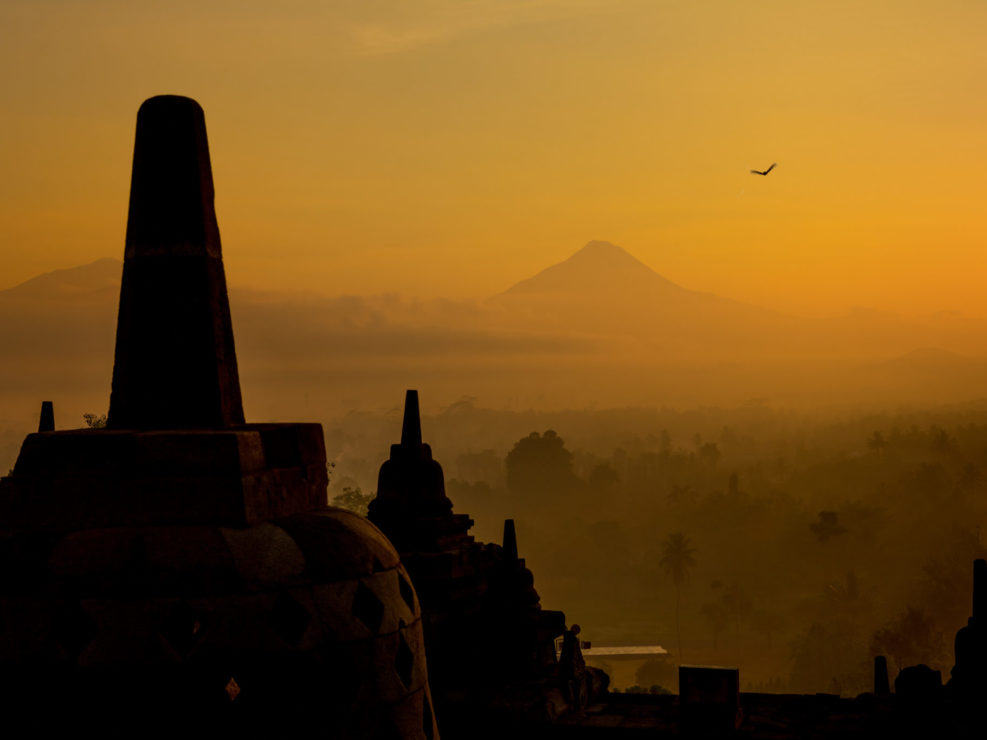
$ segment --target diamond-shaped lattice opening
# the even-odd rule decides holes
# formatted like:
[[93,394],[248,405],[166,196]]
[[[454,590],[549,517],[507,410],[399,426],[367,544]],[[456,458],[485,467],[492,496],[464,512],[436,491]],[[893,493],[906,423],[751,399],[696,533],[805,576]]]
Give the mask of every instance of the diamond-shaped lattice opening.
[[54,627],[54,637],[67,655],[76,660],[91,642],[98,630],[96,622],[82,606],[79,602],[74,602],[58,615]]
[[224,688],[228,697],[231,702],[235,701],[241,692],[240,688],[234,677],[231,677]]
[[410,688],[412,677],[412,672],[414,665],[414,655],[407,643],[402,632],[398,632],[398,645],[395,663],[395,668],[399,677],[406,688]]
[[312,619],[311,615],[307,609],[285,593],[281,593],[278,597],[273,606],[270,618],[270,625],[277,635],[286,643],[292,647],[297,647]]
[[403,575],[398,573],[400,595],[407,605],[413,614],[415,610],[414,601],[414,592],[412,586]]
[[353,604],[353,614],[375,634],[380,628],[384,614],[384,605],[373,591],[360,581],[357,587]]
[[434,736],[434,723],[431,704],[428,696],[426,695],[423,699],[423,732],[427,740],[433,740]]
[[195,611],[185,601],[180,601],[173,608],[161,626],[160,633],[176,653],[184,658],[188,655],[198,638],[201,628],[201,624]]

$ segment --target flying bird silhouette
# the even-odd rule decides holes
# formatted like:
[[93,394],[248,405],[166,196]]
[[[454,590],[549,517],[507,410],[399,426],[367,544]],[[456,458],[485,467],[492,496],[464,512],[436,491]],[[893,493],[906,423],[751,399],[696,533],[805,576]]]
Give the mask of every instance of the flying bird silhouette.
[[777,163],[774,163],[764,171],[760,171],[752,169],[750,173],[765,176],[770,173]]

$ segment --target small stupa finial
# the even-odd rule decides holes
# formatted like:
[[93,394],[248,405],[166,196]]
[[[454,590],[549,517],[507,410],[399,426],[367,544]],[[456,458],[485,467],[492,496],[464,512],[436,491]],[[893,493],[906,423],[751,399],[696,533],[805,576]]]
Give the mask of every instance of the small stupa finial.
[[978,622],[982,622],[987,619],[987,560],[983,559],[976,559],[974,563],[973,606],[972,618]]
[[518,560],[518,548],[514,518],[509,518],[504,521],[503,549],[508,558],[514,561]]
[[38,432],[51,432],[55,430],[53,403],[52,401],[43,401],[41,408]]
[[422,435],[418,394],[418,390],[407,390],[405,404],[401,440],[401,447],[419,450],[422,444]]
[[880,698],[887,698],[890,694],[890,686],[886,655],[879,655],[874,657],[874,695]]

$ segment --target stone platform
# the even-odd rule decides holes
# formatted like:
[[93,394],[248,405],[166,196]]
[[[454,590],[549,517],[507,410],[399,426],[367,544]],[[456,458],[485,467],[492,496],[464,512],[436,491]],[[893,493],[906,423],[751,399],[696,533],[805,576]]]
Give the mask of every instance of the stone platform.
[[108,429],[86,429],[28,434],[11,475],[0,480],[0,531],[57,531],[129,525],[201,524],[236,527],[249,526],[268,519],[313,510],[327,505],[327,471],[323,436],[320,424],[293,423],[285,424],[251,424],[225,429],[139,431]]

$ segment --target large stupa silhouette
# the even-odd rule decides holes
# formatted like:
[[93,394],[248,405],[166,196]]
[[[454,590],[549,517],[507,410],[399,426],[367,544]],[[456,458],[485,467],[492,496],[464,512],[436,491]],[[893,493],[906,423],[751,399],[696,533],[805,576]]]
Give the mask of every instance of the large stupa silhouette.
[[118,737],[435,737],[418,600],[395,550],[382,533],[363,517],[327,506],[327,468],[322,430],[319,424],[245,424],[217,223],[203,110],[193,99],[162,95],[146,101],[139,110],[109,419],[106,429],[55,431],[50,407],[38,433],[27,435],[12,473],[0,481],[0,696],[5,728],[46,737],[68,732]]

